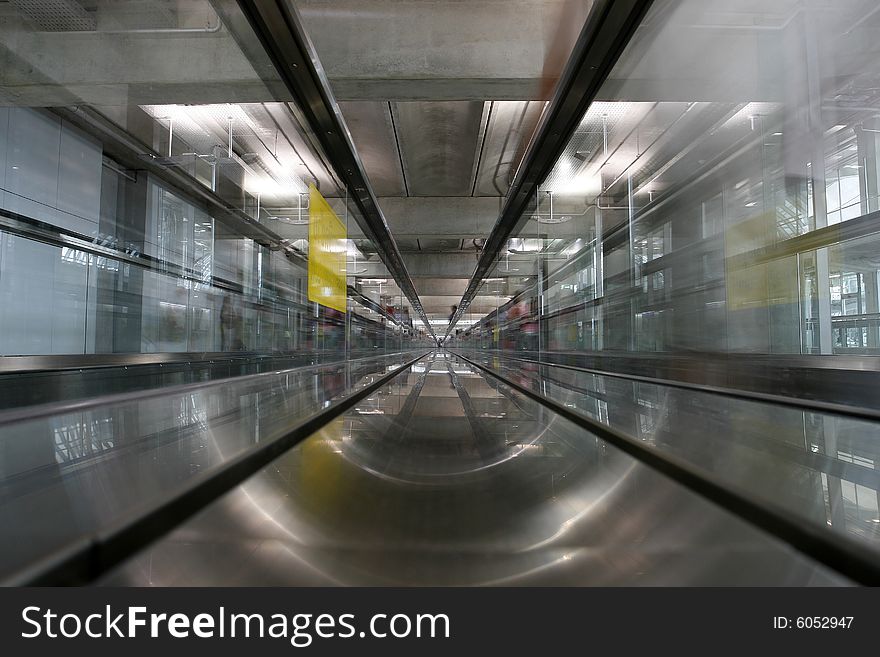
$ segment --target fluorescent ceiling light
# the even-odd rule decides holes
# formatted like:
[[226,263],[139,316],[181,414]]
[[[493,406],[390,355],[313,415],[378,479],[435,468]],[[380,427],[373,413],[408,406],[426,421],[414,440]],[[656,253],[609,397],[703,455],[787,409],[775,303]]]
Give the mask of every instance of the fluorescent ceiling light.
[[585,172],[581,172],[570,177],[565,177],[560,181],[545,189],[555,195],[562,196],[580,196],[594,194],[598,194],[601,190],[601,176],[598,174],[589,174]]

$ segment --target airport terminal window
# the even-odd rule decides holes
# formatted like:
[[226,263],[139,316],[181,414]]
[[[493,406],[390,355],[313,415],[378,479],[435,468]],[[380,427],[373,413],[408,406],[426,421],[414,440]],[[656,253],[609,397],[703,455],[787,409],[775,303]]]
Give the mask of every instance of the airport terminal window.
[[854,128],[848,127],[835,132],[831,137],[839,137],[831,146],[831,150],[826,160],[826,201],[827,225],[833,225],[865,214],[861,194],[862,180],[864,165],[860,164]]

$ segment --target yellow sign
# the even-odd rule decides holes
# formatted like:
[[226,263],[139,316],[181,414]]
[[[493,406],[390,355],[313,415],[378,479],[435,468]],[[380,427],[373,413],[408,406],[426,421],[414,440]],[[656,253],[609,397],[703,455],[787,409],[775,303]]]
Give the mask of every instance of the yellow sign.
[[769,292],[768,270],[766,263],[752,264],[742,264],[736,261],[736,256],[756,250],[767,245],[769,240],[767,226],[771,225],[775,215],[758,214],[728,227],[725,231],[724,243],[725,257],[725,277],[727,289],[727,306],[729,310],[745,310],[768,306]]
[[308,279],[308,296],[309,300],[342,312],[346,312],[347,287],[346,282],[346,227],[338,217],[314,185],[310,185]]

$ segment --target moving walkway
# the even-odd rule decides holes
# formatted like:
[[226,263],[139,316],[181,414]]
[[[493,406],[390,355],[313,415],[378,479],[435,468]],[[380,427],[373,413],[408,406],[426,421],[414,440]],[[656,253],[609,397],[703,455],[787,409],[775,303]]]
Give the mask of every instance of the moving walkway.
[[4,544],[1,562],[5,583],[148,585],[654,585],[843,585],[878,582],[880,531],[865,496],[877,495],[875,420],[854,410],[816,411],[797,400],[784,404],[504,358],[439,350],[323,364],[33,409],[29,419],[7,413],[0,417],[3,459],[1,520],[25,539]]

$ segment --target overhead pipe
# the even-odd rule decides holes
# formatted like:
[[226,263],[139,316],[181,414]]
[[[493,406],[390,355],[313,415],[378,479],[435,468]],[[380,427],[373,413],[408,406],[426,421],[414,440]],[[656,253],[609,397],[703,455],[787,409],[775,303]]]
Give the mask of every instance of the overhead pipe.
[[197,28],[142,28],[126,30],[122,29],[106,30],[95,29],[92,33],[101,34],[130,35],[173,34],[214,34],[219,32],[222,28],[222,23],[218,16],[215,26],[208,23],[205,27]]

